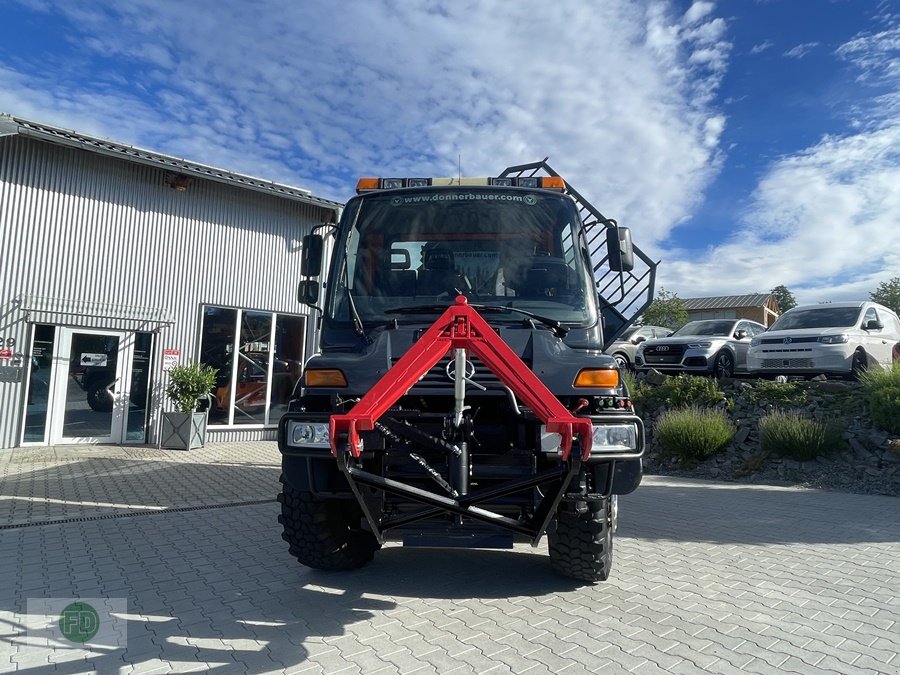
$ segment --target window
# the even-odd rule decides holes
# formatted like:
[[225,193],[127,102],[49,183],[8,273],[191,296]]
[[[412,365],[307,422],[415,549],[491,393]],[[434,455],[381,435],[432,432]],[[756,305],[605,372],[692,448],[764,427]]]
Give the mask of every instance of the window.
[[218,370],[209,420],[210,425],[240,426],[247,425],[274,426],[287,409],[291,394],[300,376],[304,357],[304,346],[306,335],[306,317],[267,312],[207,306],[204,310],[201,334],[201,362],[210,365]]

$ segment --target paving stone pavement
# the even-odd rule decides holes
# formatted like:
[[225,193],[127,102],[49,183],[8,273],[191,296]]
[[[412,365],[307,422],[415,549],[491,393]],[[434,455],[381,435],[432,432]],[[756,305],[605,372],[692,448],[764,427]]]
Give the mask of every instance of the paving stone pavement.
[[[38,449],[5,451],[0,458],[0,672],[47,673],[158,673],[214,670],[223,673],[700,673],[900,673],[900,499],[887,497],[647,476],[636,493],[621,499],[613,578],[595,586],[581,586],[551,573],[545,546],[499,551],[408,549],[388,544],[368,567],[348,573],[325,573],[300,567],[288,554],[277,523],[278,454],[272,443],[233,443],[180,454],[148,448]],[[29,598],[125,598],[126,648],[102,649],[24,635]]]

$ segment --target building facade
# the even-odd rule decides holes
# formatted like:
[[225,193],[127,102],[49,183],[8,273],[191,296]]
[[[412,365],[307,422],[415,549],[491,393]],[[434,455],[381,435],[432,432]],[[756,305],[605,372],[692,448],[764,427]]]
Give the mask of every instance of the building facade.
[[335,220],[342,205],[290,187],[0,114],[0,237],[4,256],[0,277],[0,448],[77,443],[156,444],[162,410],[172,409],[163,395],[170,367],[200,361],[218,368],[217,382],[209,404],[208,441],[274,439],[275,428],[314,342],[311,310],[297,301],[302,238],[314,228]]
[[683,304],[688,314],[689,320],[718,319],[746,319],[758,322],[768,327],[780,314],[778,304],[773,294],[747,294],[736,296],[722,296],[682,299]]

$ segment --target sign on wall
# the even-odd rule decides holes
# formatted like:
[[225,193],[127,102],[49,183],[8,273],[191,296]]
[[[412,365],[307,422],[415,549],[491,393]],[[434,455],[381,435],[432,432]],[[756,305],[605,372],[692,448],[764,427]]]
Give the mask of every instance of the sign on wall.
[[163,349],[163,371],[169,371],[179,364],[181,351],[178,349]]

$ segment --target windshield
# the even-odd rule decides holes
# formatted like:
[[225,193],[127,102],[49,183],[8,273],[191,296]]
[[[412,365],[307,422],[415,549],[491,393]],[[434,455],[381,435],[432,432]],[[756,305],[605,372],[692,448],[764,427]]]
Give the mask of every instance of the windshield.
[[[351,321],[351,301],[362,322],[421,321],[416,313],[398,313],[402,308],[434,307],[433,314],[463,292],[472,303],[513,307],[562,322],[587,325],[596,321],[588,254],[574,201],[561,194],[482,188],[447,188],[363,196],[358,209],[348,206],[346,217],[356,219],[346,238],[336,243],[346,251],[346,262],[335,270],[327,312],[331,318]],[[489,320],[522,323],[521,313],[491,313]]]
[[792,329],[831,328],[832,327],[850,327],[858,324],[861,307],[833,307],[824,306],[807,309],[793,310],[779,317],[768,330],[770,331]]
[[673,333],[670,337],[683,336],[732,336],[733,332],[734,321],[707,320],[705,321],[693,321],[680,328]]

